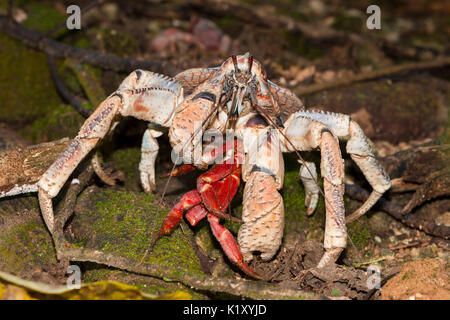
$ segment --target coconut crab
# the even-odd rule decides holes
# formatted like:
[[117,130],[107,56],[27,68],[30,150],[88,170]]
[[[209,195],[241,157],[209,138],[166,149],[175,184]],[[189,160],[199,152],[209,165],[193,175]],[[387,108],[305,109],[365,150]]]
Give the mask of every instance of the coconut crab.
[[[53,199],[59,192],[77,166],[117,124],[119,116],[132,116],[150,123],[144,134],[141,148],[142,154],[139,167],[141,183],[145,192],[153,192],[155,188],[155,161],[159,147],[156,139],[167,130],[174,153],[192,168],[207,168],[216,152],[203,152],[199,144],[205,129],[214,129],[222,133],[231,131],[239,143],[231,143],[232,149],[238,144],[242,146],[242,152],[233,152],[230,158],[237,163],[226,166],[220,164],[202,175],[197,190],[186,194],[180,202],[171,212],[157,236],[169,233],[178,223],[171,221],[170,215],[176,213],[178,221],[186,209],[198,208],[187,212],[189,222],[207,217],[216,236],[229,258],[248,274],[256,275],[246,264],[252,259],[254,252],[260,252],[262,260],[271,260],[280,246],[283,234],[284,218],[283,200],[278,190],[283,187],[284,169],[282,153],[314,150],[319,149],[321,153],[321,172],[324,179],[324,194],[326,205],[326,220],[324,242],[325,252],[318,265],[319,268],[336,261],[347,242],[343,197],[344,189],[344,168],[338,138],[349,137],[346,148],[373,188],[371,195],[355,214],[361,215],[368,211],[391,185],[389,178],[372,153],[368,140],[359,125],[346,115],[326,112],[305,110],[303,104],[292,92],[269,81],[262,64],[248,54],[228,58],[220,67],[189,69],[172,78],[142,70],[133,71],[121,84],[117,90],[104,100],[84,124],[69,146],[43,175],[36,185],[42,214],[50,233],[54,230]],[[219,218],[228,218],[224,212],[236,190],[241,175],[245,185],[243,201],[242,225],[238,234],[238,248],[232,235],[219,224]],[[312,214],[317,205],[320,189],[317,183],[317,175],[314,163],[302,161],[299,174],[305,187],[307,214]],[[94,156],[93,163],[96,172],[106,183],[110,182]],[[228,189],[228,199],[217,197]],[[229,143],[224,145],[222,151],[226,152],[230,147]],[[207,196],[209,190],[215,190],[213,196]]]

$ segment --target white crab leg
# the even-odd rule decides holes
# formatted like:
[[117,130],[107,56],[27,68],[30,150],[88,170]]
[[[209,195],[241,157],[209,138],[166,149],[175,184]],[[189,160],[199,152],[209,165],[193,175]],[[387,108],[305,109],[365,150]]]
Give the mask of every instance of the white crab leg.
[[335,113],[311,110],[313,111],[299,111],[295,115],[309,118],[324,124],[339,138],[349,137],[346,147],[347,151],[361,170],[373,189],[372,193],[362,206],[353,213],[347,217],[348,222],[353,221],[367,212],[387,190],[391,187],[391,183],[389,177],[384,169],[376,159],[366,136],[360,126],[347,115]]
[[194,164],[199,167],[205,167],[208,165],[202,162],[202,147],[201,142],[203,134],[202,129],[206,128],[211,123],[218,111],[216,107],[219,101],[223,88],[224,75],[221,72],[212,78],[199,85],[184,101],[177,109],[173,118],[169,131],[169,137],[171,145],[173,148],[172,155],[176,155],[174,162],[181,159],[187,164]]
[[318,202],[319,194],[320,189],[317,183],[317,174],[316,167],[314,162],[308,162],[304,161],[300,168],[299,174],[305,188],[305,205],[308,209],[307,210],[307,215],[311,215],[314,211],[317,206]]
[[145,192],[149,193],[153,192],[156,188],[155,177],[155,163],[159,148],[156,138],[162,135],[163,132],[149,128],[145,132],[142,140],[141,151],[141,159],[139,165],[140,177],[143,188]]
[[326,251],[317,267],[322,267],[332,262],[334,263],[347,244],[347,235],[345,219],[345,211],[343,199],[344,187],[343,181],[344,175],[344,165],[337,137],[322,123],[312,120],[301,115],[301,113],[295,113],[289,117],[285,124],[284,134],[289,140],[282,137],[282,149],[286,152],[291,152],[295,150],[304,151],[308,150],[319,149],[321,153],[321,173],[324,180],[324,188],[326,208],[326,220],[324,242],[324,247]]
[[[175,108],[183,101],[183,90],[181,86],[167,77],[143,70],[135,70],[123,81],[118,90],[101,103],[91,116],[87,119],[76,136],[68,147],[42,176],[38,183],[39,199],[42,213],[48,229],[53,233],[54,221],[52,198],[56,196],[76,167],[108,132],[115,121],[116,116],[121,115],[126,116],[130,115],[164,127],[170,126]],[[149,166],[147,172],[155,170]]]

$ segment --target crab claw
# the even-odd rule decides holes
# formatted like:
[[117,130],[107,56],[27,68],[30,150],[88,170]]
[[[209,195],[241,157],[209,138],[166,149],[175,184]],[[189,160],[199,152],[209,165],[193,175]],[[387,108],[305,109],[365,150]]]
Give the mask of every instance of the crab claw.
[[176,204],[165,218],[161,227],[157,234],[153,238],[151,242],[150,246],[153,247],[157,240],[163,236],[172,233],[174,229],[178,226],[182,219],[184,210],[189,209],[202,202],[201,197],[197,190],[193,190],[186,193],[178,203]]
[[242,255],[239,248],[232,235],[231,232],[221,225],[219,223],[219,218],[212,214],[208,213],[207,218],[210,224],[212,232],[221,245],[225,253],[231,262],[235,264],[241,270],[248,275],[254,278],[259,279],[263,279],[260,275],[253,270],[246,264],[244,263]]

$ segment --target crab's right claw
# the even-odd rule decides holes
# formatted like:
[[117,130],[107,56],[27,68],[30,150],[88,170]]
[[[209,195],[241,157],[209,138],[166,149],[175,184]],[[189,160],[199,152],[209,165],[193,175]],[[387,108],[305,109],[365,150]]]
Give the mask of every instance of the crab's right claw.
[[248,275],[256,279],[262,279],[262,277],[248,266],[248,265],[243,262],[243,257],[237,244],[231,232],[221,225],[219,223],[219,218],[212,214],[208,214],[207,217],[211,227],[212,232],[221,245],[226,255],[232,263],[236,265],[241,270]]

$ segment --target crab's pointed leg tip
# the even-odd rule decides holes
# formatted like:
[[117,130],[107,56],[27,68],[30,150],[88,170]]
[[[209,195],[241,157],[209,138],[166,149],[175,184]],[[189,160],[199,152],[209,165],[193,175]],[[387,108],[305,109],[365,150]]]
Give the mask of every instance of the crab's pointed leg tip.
[[258,280],[265,280],[265,278],[251,268],[246,264],[243,262],[241,262],[237,264],[240,269],[241,270],[246,274],[251,277]]

